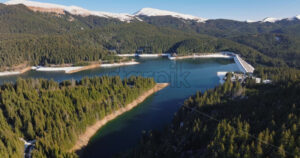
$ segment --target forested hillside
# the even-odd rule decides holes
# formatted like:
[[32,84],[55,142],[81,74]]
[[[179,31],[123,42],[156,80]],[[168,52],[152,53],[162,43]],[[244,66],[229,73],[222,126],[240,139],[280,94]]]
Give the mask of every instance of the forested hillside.
[[285,60],[287,65],[294,68],[300,68],[300,62],[299,64],[300,56],[300,36],[299,36],[292,34],[268,33],[270,34],[249,35],[245,36],[241,36],[232,38],[233,40],[237,42],[251,47],[268,56],[272,58],[281,59]]
[[[250,47],[266,56],[274,59],[273,65],[282,66],[287,65],[293,68],[299,68],[299,54],[300,46],[299,48],[300,38],[300,19],[285,19],[273,23],[267,22],[256,22],[250,23],[223,19],[209,20],[204,23],[197,23],[193,21],[186,21],[167,16],[161,17],[150,17],[142,16],[141,18],[146,22],[156,26],[172,28],[186,32],[197,34],[204,34],[218,38],[224,39],[238,43],[244,46]],[[199,52],[198,47],[200,43],[195,40],[185,41],[178,42],[173,48],[178,46],[179,52],[192,53],[185,50],[192,50],[192,52]],[[246,47],[234,51],[243,55],[244,55],[243,51]],[[231,43],[230,45],[227,41],[225,45],[234,50]],[[208,48],[214,47],[209,43]],[[208,49],[211,50],[224,50],[222,49]],[[220,43],[224,45],[224,41]],[[213,48],[221,48],[217,46]],[[279,61],[281,63],[274,64]]]
[[[231,51],[239,54],[256,68],[254,75],[266,79],[270,79],[274,82],[269,85],[258,85],[249,80],[245,84],[233,83],[228,80],[225,84],[207,92],[199,93],[187,99],[183,106],[176,114],[171,124],[162,132],[152,131],[146,132],[141,140],[140,145],[134,150],[125,154],[129,157],[280,157],[300,157],[299,116],[300,70],[300,20],[283,20],[272,23],[268,22],[258,22],[250,23],[223,19],[211,20],[201,23],[191,20],[185,20],[168,16],[159,16],[155,17],[139,16],[144,21],[134,20],[129,23],[120,21],[116,19],[91,16],[77,16],[67,13],[63,14],[34,12],[23,5],[14,5],[8,6],[0,3],[0,71],[13,70],[14,66],[21,65],[77,64],[110,59],[117,53],[176,53],[180,56],[195,53],[208,53],[220,51]],[[122,80],[118,77],[102,77],[100,78],[85,78],[79,81],[66,81],[59,83],[50,80],[36,79],[20,79],[14,84],[5,84],[0,86],[0,157],[23,157],[24,145],[20,138],[37,140],[33,157],[77,157],[74,153],[67,152],[87,126],[129,103],[140,94],[154,86],[155,82],[151,79],[136,77]]]
[[136,149],[128,153],[126,157],[142,157],[146,158],[157,157],[275,157],[281,158],[288,157],[300,157],[300,141],[299,130],[300,120],[299,98],[300,89],[299,78],[291,82],[277,83],[273,85],[254,85],[249,82],[243,86],[238,83],[232,83],[229,78],[225,84],[214,89],[203,93],[199,92],[195,95],[186,100],[183,106],[176,114],[171,124],[163,132],[153,131],[147,131],[141,139],[140,144]]
[[17,5],[9,6],[0,4],[0,69],[7,70],[13,66],[25,63],[29,65],[68,64],[74,64],[85,61],[97,61],[105,59],[105,57],[113,55],[110,53],[134,53],[138,50],[142,50],[145,53],[165,53],[176,43],[190,37],[200,38],[204,40],[212,37],[203,37],[200,35],[194,35],[172,29],[158,27],[142,22],[133,22],[128,24],[114,19],[110,19],[92,16],[84,17],[71,15],[67,13],[63,15],[59,15],[54,13],[45,13],[33,12],[23,5]]
[[[257,84],[252,80],[248,80],[242,84],[230,81],[230,77],[224,84],[213,89],[202,93],[200,92],[187,99],[181,109],[176,113],[172,122],[162,131],[146,131],[140,141],[140,143],[135,149],[128,152],[120,154],[120,157],[158,157],[279,157],[300,157],[299,127],[300,123],[299,112],[300,92],[299,49],[300,51],[299,42],[300,21],[296,19],[292,20],[283,20],[273,23],[265,22],[248,23],[229,20],[210,20],[205,23],[198,23],[184,21],[171,17],[142,17],[150,24],[172,28],[187,32],[192,32],[212,36],[218,39],[218,44],[215,48],[231,51],[241,54],[244,58],[256,67],[255,75],[263,78],[272,80],[273,84]],[[191,50],[191,52],[199,52],[195,46],[200,44],[197,39],[190,39],[179,42],[172,49],[185,54],[186,50]]]
[[76,157],[76,154],[67,152],[73,146],[79,135],[85,131],[86,127],[92,124],[97,120],[101,119],[107,115],[123,107],[131,102],[144,92],[156,85],[153,79],[138,77],[132,77],[122,80],[118,77],[96,77],[94,78],[85,78],[79,81],[71,80],[58,83],[51,80],[37,79],[20,79],[14,84],[3,84],[0,88],[0,157],[22,157],[24,150],[24,144],[20,139],[30,140],[37,139],[35,148],[33,151],[33,157]]
[[[33,12],[23,5],[18,5],[8,6],[0,3],[0,23],[4,25],[0,26],[0,71],[11,70],[15,66],[26,63],[28,65],[67,64],[75,64],[84,62],[104,60],[116,53],[134,53],[138,51],[142,53],[177,53],[180,55],[195,53],[203,53],[229,50],[239,53],[253,64],[257,63],[257,60],[261,60],[265,65],[275,65],[279,63],[284,64],[280,59],[274,60],[263,54],[257,49],[252,49],[244,42],[235,42],[230,39],[222,39],[217,36],[213,38],[211,33],[195,33],[195,31],[190,29],[181,29],[177,27],[162,26],[155,23],[149,23],[137,21],[133,21],[130,23],[123,22],[113,19],[90,16],[85,17],[68,14],[59,15],[54,13],[45,13]],[[173,18],[169,23],[173,23]]]

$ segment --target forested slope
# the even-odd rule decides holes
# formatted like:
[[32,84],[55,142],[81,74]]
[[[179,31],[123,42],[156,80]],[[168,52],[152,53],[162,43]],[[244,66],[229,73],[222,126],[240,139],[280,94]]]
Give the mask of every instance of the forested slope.
[[[233,41],[242,45],[246,48],[245,46],[253,48],[256,51],[265,55],[266,56],[274,59],[274,62],[271,64],[267,64],[268,66],[272,65],[283,66],[283,64],[293,68],[299,68],[299,62],[297,62],[300,58],[299,59],[300,27],[300,20],[295,18],[293,19],[286,19],[278,21],[273,23],[267,22],[255,22],[251,23],[224,19],[209,20],[204,23],[198,23],[191,21],[182,20],[172,17],[168,16],[156,17],[152,17],[140,16],[144,21],[148,23],[156,26],[172,28],[186,32],[197,34],[206,35],[212,36],[224,40]],[[199,46],[195,40],[187,44],[187,41],[180,41],[181,46],[185,43],[186,47],[180,48],[179,52],[191,53],[185,50],[191,50],[198,52],[196,45]],[[226,42],[226,46],[231,47],[232,49],[232,44]],[[238,53],[244,54],[239,51],[239,50],[234,50]],[[208,47],[212,47],[211,45],[207,45]],[[173,46],[178,47],[178,44]],[[194,45],[192,47],[188,45]],[[216,50],[222,50],[221,48]],[[225,44],[222,42],[223,46]]]
[[[299,77],[300,24],[299,20],[284,20],[273,23],[249,23],[230,20],[211,20],[201,23],[169,17],[140,17],[145,21],[134,21],[127,23],[113,19],[90,16],[85,17],[71,15],[67,13],[63,15],[34,12],[22,5],[10,6],[0,4],[0,71],[9,70],[14,66],[25,63],[29,65],[72,64],[94,61],[105,60],[116,53],[134,53],[138,51],[144,53],[176,53],[180,55],[221,51],[231,51],[239,54],[256,68],[255,75],[272,80],[273,85],[256,85],[249,81],[246,85],[228,82],[221,86],[202,94],[198,93],[187,100],[182,108],[176,115],[172,124],[163,132],[148,132],[141,140],[141,145],[127,155],[130,157],[299,157],[299,100]],[[130,102],[142,92],[152,87],[154,83],[153,79],[131,78],[123,81],[117,77],[103,77],[58,83],[46,80],[27,80],[19,79],[16,84],[6,84],[0,87],[0,157],[22,157],[24,147],[19,138],[32,139],[37,139],[36,148],[33,152],[34,157],[73,157],[77,155],[66,152],[75,141],[77,136],[85,130],[86,126]]]
[[23,5],[13,5],[9,6],[0,3],[0,22],[1,24],[0,29],[0,33],[11,33],[18,34],[22,33],[31,34],[51,34],[55,33],[57,34],[65,32],[79,31],[82,28],[86,29],[88,27],[82,23],[76,20],[72,21],[69,19],[72,19],[72,16],[66,15],[59,15],[52,13],[44,13],[34,12],[29,9]]
[[[299,35],[300,25],[299,20],[283,20],[273,23],[250,23],[227,20],[213,20],[200,24],[184,22],[170,17],[145,17],[148,22],[160,26],[179,29],[183,31],[210,35],[216,37],[220,41],[216,47],[222,50],[237,52],[256,67],[255,76],[259,76],[265,79],[271,79],[273,84],[257,84],[252,80],[248,80],[242,84],[227,80],[224,85],[219,86],[214,89],[202,93],[200,92],[187,99],[181,109],[176,113],[172,122],[162,131],[156,131],[154,130],[145,132],[138,145],[134,150],[120,154],[120,157],[159,157],[279,157],[300,157],[300,144],[299,131],[300,120],[299,116],[300,88],[299,53]],[[174,48],[183,53],[190,47],[200,44],[196,39],[189,39],[178,43]],[[191,51],[199,52],[195,48]]]
[[20,79],[14,84],[3,84],[0,88],[0,157],[22,157],[24,150],[24,143],[19,139],[31,140],[36,139],[37,141],[33,153],[33,157],[76,157],[76,154],[67,152],[74,144],[79,134],[83,133],[87,126],[128,104],[138,97],[144,92],[154,87],[155,83],[153,79],[138,77],[133,77],[122,80],[118,77],[96,77],[94,78],[85,78],[79,81],[65,81],[58,83],[50,80],[38,79]]
[[271,58],[261,54],[259,51],[252,49],[244,44],[239,44],[229,39],[225,39],[213,37],[209,34],[198,34],[191,31],[166,26],[162,26],[144,22],[136,21],[129,23],[121,22],[115,19],[104,18],[92,16],[83,17],[71,15],[67,13],[60,15],[53,13],[44,13],[34,12],[22,5],[7,6],[0,3],[0,23],[4,25],[0,25],[0,71],[10,70],[15,66],[26,63],[28,65],[66,64],[75,64],[84,62],[105,60],[114,53],[134,53],[138,51],[144,53],[173,53],[184,54],[213,52],[227,50],[233,50],[247,58],[254,64],[254,60],[253,56],[259,56],[259,60],[263,60],[274,65],[275,62],[270,62]]
[[299,130],[300,120],[299,98],[300,89],[299,78],[290,82],[278,83],[271,85],[254,85],[249,81],[244,87],[238,83],[232,83],[228,79],[225,84],[207,92],[201,94],[200,92],[186,100],[182,108],[176,114],[173,121],[163,132],[153,131],[146,132],[142,138],[138,147],[134,150],[128,153],[127,157],[200,157],[279,157],[277,158],[291,157],[295,158],[300,156],[300,141]]

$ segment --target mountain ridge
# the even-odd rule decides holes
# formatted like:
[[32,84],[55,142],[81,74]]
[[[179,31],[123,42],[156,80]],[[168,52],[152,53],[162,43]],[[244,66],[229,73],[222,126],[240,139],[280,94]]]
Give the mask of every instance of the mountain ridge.
[[289,21],[296,20],[300,20],[300,15],[298,15],[293,17],[287,18],[280,18],[268,17],[262,20],[261,22],[268,22],[273,23],[278,21],[287,20],[291,20]]
[[170,16],[181,19],[190,20],[194,20],[198,22],[205,22],[207,19],[191,15],[178,13],[169,11],[162,10],[151,8],[144,8],[139,11],[133,14],[136,16]]
[[[165,16],[169,16],[180,19],[187,20],[195,21],[199,23],[204,23],[208,20],[215,20],[213,19],[208,19],[192,15],[179,13],[171,11],[163,10],[152,8],[143,8],[136,12],[132,14],[126,13],[114,13],[98,11],[93,11],[89,10],[76,6],[72,5],[70,6],[58,5],[60,4],[45,3],[27,0],[10,0],[6,2],[3,4],[10,5],[15,5],[22,4],[26,6],[30,9],[34,11],[45,12],[51,12],[59,14],[63,14],[67,12],[73,15],[79,15],[84,17],[89,16],[95,16],[107,18],[111,18],[118,19],[123,22],[130,22],[134,20],[142,21],[143,20],[138,17],[142,16],[153,17]],[[261,20],[255,21],[257,20],[243,20],[248,23],[263,22],[267,22],[274,23],[283,20],[300,20],[300,14],[293,17],[287,18],[281,18],[267,17]],[[233,20],[236,21],[240,21],[238,20]]]
[[73,15],[78,15],[83,16],[83,17],[92,15],[94,16],[110,18],[115,18],[120,20],[121,21],[129,21],[134,20],[134,17],[132,15],[124,13],[113,13],[96,11],[92,11],[76,6],[67,6],[54,4],[48,3],[44,3],[32,1],[24,0],[11,0],[6,2],[3,4],[10,5],[15,5],[22,4],[34,11],[45,12],[51,12],[59,14],[64,14],[64,12],[67,12]]

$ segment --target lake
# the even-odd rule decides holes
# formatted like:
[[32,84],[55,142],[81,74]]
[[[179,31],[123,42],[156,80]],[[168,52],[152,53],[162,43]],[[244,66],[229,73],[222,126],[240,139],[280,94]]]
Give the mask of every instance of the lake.
[[18,76],[14,76],[0,77],[0,84],[7,82],[14,82],[18,77],[29,78],[41,78],[52,79],[56,81],[61,81],[70,79],[74,79],[78,80],[84,77],[88,77],[108,75],[111,76],[118,75],[123,78],[133,75],[141,75],[145,77],[154,77],[157,82],[169,82],[171,85],[153,95],[141,104],[132,110],[120,116],[114,120],[108,123],[98,131],[96,135],[91,139],[88,146],[84,149],[82,157],[92,158],[97,157],[103,157],[107,158],[121,152],[127,151],[137,145],[140,139],[142,132],[153,129],[161,130],[169,123],[170,123],[175,113],[182,105],[185,99],[199,91],[204,91],[220,84],[217,74],[218,71],[240,71],[232,59],[189,59],[173,61],[163,58],[154,58],[152,59],[138,59],[139,65],[135,65],[115,68],[99,68],[80,72],[72,74],[66,74],[62,72],[42,72],[30,71]]

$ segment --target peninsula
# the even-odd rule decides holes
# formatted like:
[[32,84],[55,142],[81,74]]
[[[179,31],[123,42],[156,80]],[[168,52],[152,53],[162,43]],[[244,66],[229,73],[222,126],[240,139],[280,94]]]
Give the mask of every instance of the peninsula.
[[96,121],[96,123],[89,127],[87,127],[86,131],[81,135],[79,137],[76,143],[70,151],[70,152],[77,151],[85,147],[88,143],[91,137],[96,134],[99,129],[105,125],[105,124],[121,115],[126,112],[131,110],[132,109],[137,106],[145,100],[150,96],[155,93],[169,86],[169,83],[157,83],[154,87],[140,95],[139,97],[132,102],[125,106],[125,107],[118,110],[104,117],[103,119]]

